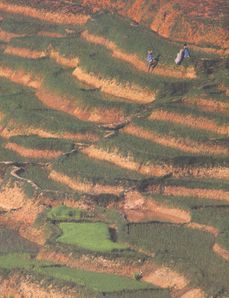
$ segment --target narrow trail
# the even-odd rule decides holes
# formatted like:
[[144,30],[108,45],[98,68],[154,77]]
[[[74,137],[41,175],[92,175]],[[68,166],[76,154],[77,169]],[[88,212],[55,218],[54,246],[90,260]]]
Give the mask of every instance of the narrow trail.
[[[101,36],[95,35],[91,33],[87,30],[86,30],[82,32],[81,37],[85,39],[86,41],[97,44],[101,45],[112,51],[112,56],[116,58],[124,61],[129,63],[134,66],[137,70],[141,71],[146,72],[148,68],[145,62],[139,58],[136,54],[130,54],[127,52],[121,49],[113,42]],[[168,66],[167,67],[159,64],[154,70],[153,73],[162,76],[180,78],[187,78],[192,79],[196,78],[196,73],[193,67],[189,67],[187,68],[181,67],[179,70]]]
[[221,146],[216,144],[203,143],[194,141],[194,140],[178,138],[171,137],[168,135],[164,135],[155,133],[153,130],[147,130],[138,126],[131,124],[127,126],[123,129],[125,133],[151,141],[167,147],[178,149],[184,152],[198,154],[220,155],[220,156],[229,154],[229,148],[225,146]]
[[189,115],[184,115],[173,112],[168,111],[161,109],[162,110],[153,111],[149,117],[149,120],[161,120],[184,125],[189,127],[196,128],[213,132],[221,135],[225,135],[229,136],[229,125],[218,125],[214,120],[210,120],[206,118],[202,117],[195,116]]
[[0,10],[10,13],[20,14],[38,19],[42,21],[45,21],[58,24],[81,25],[85,24],[90,18],[90,16],[85,14],[62,13],[60,12],[49,12],[48,10],[29,7],[28,6],[18,5],[9,4],[9,3],[0,2]]

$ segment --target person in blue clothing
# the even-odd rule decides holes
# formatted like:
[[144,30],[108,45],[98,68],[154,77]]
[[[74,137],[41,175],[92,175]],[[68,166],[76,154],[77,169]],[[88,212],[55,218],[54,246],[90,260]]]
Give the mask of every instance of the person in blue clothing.
[[190,58],[191,56],[190,51],[187,45],[187,43],[184,43],[184,48],[183,46],[184,52],[184,58]]
[[158,61],[154,58],[152,50],[148,50],[147,57],[146,59],[148,63],[148,72],[154,69],[158,63]]

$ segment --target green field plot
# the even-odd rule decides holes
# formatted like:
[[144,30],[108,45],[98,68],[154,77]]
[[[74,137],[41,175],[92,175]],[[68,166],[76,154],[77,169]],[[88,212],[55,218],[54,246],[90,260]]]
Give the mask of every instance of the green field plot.
[[51,132],[59,134],[64,133],[69,133],[73,134],[82,133],[94,133],[100,134],[98,130],[94,125],[89,122],[85,121],[81,121],[74,117],[61,112],[50,109],[46,107],[41,103],[37,99],[33,91],[30,89],[11,82],[5,79],[0,79],[0,86],[1,90],[0,101],[0,111],[4,113],[5,117],[3,121],[3,125],[9,125],[13,128],[14,124],[10,124],[10,120],[13,118],[17,123],[26,125],[27,126],[32,126],[32,128],[41,128]]
[[29,253],[36,254],[38,251],[38,247],[33,243],[19,236],[15,231],[7,229],[7,228],[0,227],[0,255],[4,254],[13,253]]
[[15,143],[21,146],[28,148],[40,150],[55,150],[64,152],[68,152],[74,149],[74,144],[72,141],[60,139],[52,138],[41,138],[35,135],[32,135],[28,136],[14,136],[9,138],[9,142]]
[[127,245],[111,241],[109,232],[108,228],[106,224],[97,222],[98,223],[60,223],[59,227],[62,231],[63,234],[57,238],[57,241],[67,244],[75,245],[82,248],[89,250],[95,251],[106,252],[114,250],[121,250],[129,248]]
[[[155,56],[160,55],[160,63],[174,65],[176,68],[174,61],[179,50],[182,46],[182,44],[169,41],[161,37],[155,33],[151,30],[146,28],[141,25],[135,26],[131,26],[131,21],[128,19],[117,15],[113,15],[106,13],[100,14],[100,13],[93,16],[93,20],[89,21],[86,26],[90,33],[104,37],[114,42],[120,48],[131,54],[137,54],[141,58],[145,60],[147,50],[152,49]],[[195,59],[196,58],[201,56],[201,54],[197,52],[192,51],[192,57],[191,61],[185,61],[186,66],[192,64]]]
[[215,254],[212,250],[212,246],[214,243],[214,238],[211,234],[196,230],[190,229],[180,226],[169,224],[148,223],[144,224],[131,224],[122,237],[124,239],[128,242],[148,250],[154,252],[156,260],[165,264],[183,273],[191,279],[191,285],[198,287],[203,288],[209,296],[215,295],[219,291],[226,294],[229,290],[228,286],[227,277],[229,273],[229,268],[227,262]]
[[63,173],[73,178],[76,178],[82,181],[88,181],[93,183],[97,183],[113,185],[124,184],[124,185],[135,181],[143,178],[144,176],[133,171],[129,171],[116,166],[111,165],[109,162],[96,160],[88,157],[80,153],[76,154],[58,160],[54,165],[53,169]]
[[102,273],[88,272],[82,270],[63,267],[60,268],[46,268],[42,270],[42,272],[54,277],[65,280],[74,282],[74,283],[82,285],[87,286],[99,292],[111,292],[115,291],[117,292],[126,289],[135,289],[152,288],[154,287],[148,284],[136,281],[129,278],[116,276],[117,275],[106,274]]
[[80,209],[72,208],[68,207],[64,205],[59,205],[61,206],[53,207],[47,214],[47,218],[51,220],[58,220],[62,221],[67,220],[80,220],[82,216],[82,212]]

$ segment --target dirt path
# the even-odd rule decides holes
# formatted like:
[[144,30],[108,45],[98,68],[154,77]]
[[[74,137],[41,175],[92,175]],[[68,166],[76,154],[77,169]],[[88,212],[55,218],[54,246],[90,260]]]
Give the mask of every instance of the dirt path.
[[[146,72],[148,71],[148,67],[144,61],[139,58],[136,54],[130,54],[127,52],[119,48],[118,47],[115,43],[101,36],[95,35],[91,33],[89,33],[86,29],[81,35],[86,41],[104,46],[110,50],[112,51],[112,56],[116,58],[124,61],[129,63],[134,66],[137,70],[141,71]],[[180,78],[187,78],[192,79],[196,78],[196,73],[193,67],[184,68],[183,65],[181,68],[177,69],[168,66],[160,65],[160,64],[154,69],[153,73],[162,76]]]
[[153,120],[166,121],[183,125],[194,128],[201,129],[213,132],[218,134],[225,135],[229,136],[229,125],[221,125],[217,124],[214,120],[210,120],[206,118],[196,116],[179,114],[174,112],[170,112],[165,110],[160,109],[162,110],[153,111],[149,117],[149,120]]
[[155,131],[150,130],[150,131],[135,125],[131,124],[127,126],[126,126],[123,131],[128,134],[145,139],[164,146],[174,148],[188,153],[201,154],[220,155],[220,156],[229,154],[229,148],[225,146],[221,146],[214,144],[206,144],[198,142],[188,139],[177,138],[171,137],[168,135],[164,135],[153,132]]

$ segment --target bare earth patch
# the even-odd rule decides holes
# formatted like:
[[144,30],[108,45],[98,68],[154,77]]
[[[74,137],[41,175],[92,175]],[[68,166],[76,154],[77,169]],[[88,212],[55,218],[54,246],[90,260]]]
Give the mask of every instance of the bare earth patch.
[[1,29],[0,30],[0,40],[7,42],[8,42],[12,39],[16,37],[21,37],[26,35],[23,34],[18,34],[11,32],[5,31]]
[[125,195],[125,199],[121,207],[127,218],[131,222],[141,222],[153,220],[157,220],[165,222],[169,222],[178,224],[181,223],[186,223],[190,222],[191,218],[189,212],[175,208],[168,208],[165,204],[161,204],[153,200],[144,198],[140,193],[135,191],[136,192],[129,192]]
[[172,112],[162,110],[158,110],[153,112],[152,112],[150,116],[149,117],[150,120],[161,120],[168,121],[168,122],[180,124],[191,127],[210,131],[220,134],[225,135],[229,135],[229,126],[227,125],[219,125],[215,122],[206,118],[202,117],[197,117],[190,115],[184,115]]
[[38,59],[44,57],[46,57],[46,55],[45,51],[29,50],[31,49],[18,47],[13,47],[8,45],[4,51],[5,54],[17,56],[29,59]]

